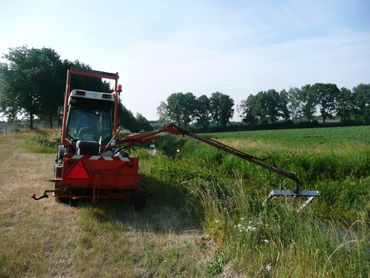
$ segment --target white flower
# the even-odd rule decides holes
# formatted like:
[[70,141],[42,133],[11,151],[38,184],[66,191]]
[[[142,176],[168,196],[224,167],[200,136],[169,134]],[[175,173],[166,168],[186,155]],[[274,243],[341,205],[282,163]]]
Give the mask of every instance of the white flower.
[[266,244],[270,243],[269,242],[269,240],[267,239],[263,239],[262,242]]
[[217,224],[221,221],[217,219],[215,221],[216,225]]
[[258,229],[254,226],[250,225],[248,225],[246,229],[248,231],[254,231]]
[[270,263],[266,265],[265,268],[267,271],[271,271],[272,269],[272,264]]

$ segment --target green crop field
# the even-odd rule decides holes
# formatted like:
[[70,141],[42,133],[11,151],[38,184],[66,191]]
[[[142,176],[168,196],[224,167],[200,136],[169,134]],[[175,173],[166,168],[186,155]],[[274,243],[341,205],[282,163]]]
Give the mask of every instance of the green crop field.
[[156,142],[158,153],[153,157],[145,145],[131,151],[131,155],[140,157],[140,168],[145,177],[141,180],[148,192],[148,206],[143,212],[135,212],[128,203],[104,202],[94,205],[85,202],[72,207],[55,203],[51,198],[37,202],[30,201],[31,192],[41,193],[48,185],[45,180],[51,177],[54,157],[52,143],[59,132],[14,133],[0,136],[0,149],[4,157],[0,163],[0,186],[3,192],[0,207],[0,276],[71,276],[202,277],[218,276],[231,277],[368,277],[370,265],[370,126],[217,133],[206,135],[253,155],[262,157],[278,166],[297,173],[306,189],[319,189],[322,195],[300,213],[295,212],[302,201],[282,198],[263,202],[272,188],[295,188],[293,183],[258,166],[189,138],[169,136]]

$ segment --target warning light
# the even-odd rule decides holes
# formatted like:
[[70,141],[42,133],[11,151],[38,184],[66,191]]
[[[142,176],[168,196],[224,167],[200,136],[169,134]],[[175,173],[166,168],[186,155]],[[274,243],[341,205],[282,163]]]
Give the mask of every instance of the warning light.
[[120,84],[119,83],[117,91],[120,92],[122,92],[122,85]]

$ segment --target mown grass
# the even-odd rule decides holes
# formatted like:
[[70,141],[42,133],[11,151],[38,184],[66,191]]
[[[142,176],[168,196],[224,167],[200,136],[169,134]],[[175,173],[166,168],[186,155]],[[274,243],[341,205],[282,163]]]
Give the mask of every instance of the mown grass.
[[[199,222],[187,207],[176,201],[182,199],[177,187],[159,181],[153,177],[146,177],[142,182],[147,184],[151,195],[147,208],[141,212],[134,211],[129,202],[112,202],[108,201],[95,204],[81,202],[72,207],[54,202],[52,197],[35,202],[30,197],[34,192],[38,195],[54,186],[46,181],[53,176],[54,153],[33,153],[24,142],[34,134],[41,135],[37,130],[31,133],[19,132],[0,136],[0,189],[2,193],[0,197],[0,277],[164,277],[168,276],[197,277],[205,277],[204,268],[214,251],[214,247],[210,238],[204,238]],[[46,132],[43,140],[53,143],[53,132]],[[166,197],[173,201],[164,201]]]

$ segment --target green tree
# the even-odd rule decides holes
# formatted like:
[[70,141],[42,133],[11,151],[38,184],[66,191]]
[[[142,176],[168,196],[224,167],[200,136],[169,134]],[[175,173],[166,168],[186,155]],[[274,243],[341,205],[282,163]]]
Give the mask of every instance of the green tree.
[[359,84],[359,85],[353,88],[354,113],[357,120],[360,120],[366,122],[370,122],[370,84]]
[[326,83],[328,84],[320,83],[315,83],[310,89],[315,98],[324,123],[325,123],[327,118],[332,119],[334,118],[334,114],[336,110],[336,100],[339,94],[339,90],[335,84]]
[[131,111],[127,109],[124,105],[120,103],[118,107],[118,125],[133,132],[136,132],[137,130],[137,126],[136,119]]
[[283,90],[281,91],[280,91],[278,99],[278,109],[279,117],[283,119],[284,121],[288,121],[290,118],[290,112],[288,108],[289,99],[288,94],[286,91],[287,90]]
[[157,114],[159,118],[159,121],[164,122],[170,121],[169,120],[169,118],[167,112],[167,106],[166,102],[161,101],[159,106],[157,108]]
[[174,93],[170,95],[167,99],[167,103],[160,105],[162,116],[165,116],[166,119],[175,123],[183,127],[187,128],[194,119],[196,103],[196,97],[191,93],[187,93],[185,94],[180,92],[178,93]]
[[[67,69],[72,68],[87,70],[91,69],[88,65],[78,62],[80,61],[71,62],[67,60],[61,61],[59,56],[55,50],[48,48],[29,48],[22,46],[23,47],[11,48],[8,53],[4,55],[6,62],[0,65],[0,111],[10,119],[16,119],[19,114],[26,114],[30,122],[30,127],[33,128],[33,121],[35,116],[49,121],[51,128],[53,120],[57,117],[58,106],[63,105],[63,101],[65,88],[65,81]],[[71,83],[71,89],[75,88],[106,92],[110,90],[109,84],[99,79],[89,77],[77,76],[73,76]]]
[[301,99],[301,90],[298,88],[290,88],[287,93],[288,98],[288,102],[287,107],[293,121],[297,121],[303,114],[302,113],[303,109]]
[[306,85],[301,87],[299,97],[299,101],[301,102],[302,108],[302,113],[306,120],[311,121],[316,110],[316,105],[317,99],[316,101],[316,96],[311,88],[312,86],[308,84]]
[[352,91],[344,87],[342,87],[336,99],[337,106],[336,108],[336,112],[339,117],[340,117],[342,121],[347,121],[351,119],[354,113],[354,103]]
[[142,114],[138,113],[136,115],[136,122],[138,131],[148,131],[153,130],[153,128],[149,122]]
[[201,128],[208,128],[211,119],[210,108],[210,102],[209,98],[205,95],[203,95],[196,99],[195,114],[196,125]]
[[283,89],[279,94],[275,89],[271,89],[267,91],[262,91],[258,92],[255,96],[251,95],[246,100],[242,101],[240,108],[242,109],[243,121],[248,124],[255,124],[258,122],[262,124],[274,123],[278,120],[283,119],[287,121],[290,117],[289,111],[287,107],[288,101],[288,96],[287,92]]
[[241,113],[242,121],[247,124],[253,125],[257,124],[260,118],[259,116],[258,105],[258,101],[257,97],[253,95],[249,95],[247,99],[241,101],[241,105],[239,107],[241,111]]
[[50,115],[50,111],[56,111],[58,99],[62,93],[63,86],[58,72],[60,65],[59,55],[54,50],[46,48],[39,49],[33,48],[29,49],[25,46],[14,48],[9,49],[9,53],[3,57],[8,61],[0,66],[0,76],[4,85],[2,88],[0,102],[1,111],[11,118],[20,113],[27,113],[30,123],[30,128],[33,128],[33,121],[35,116],[42,115]]
[[229,120],[233,117],[234,111],[233,107],[234,103],[233,99],[229,96],[220,92],[216,92],[211,95],[210,100],[210,108],[212,119],[216,125],[222,127],[226,127],[229,122]]

